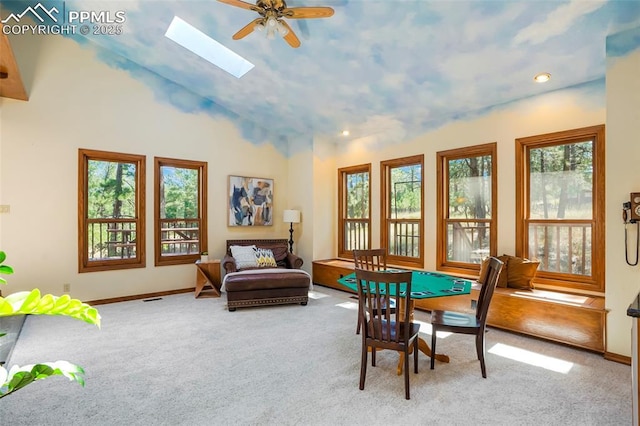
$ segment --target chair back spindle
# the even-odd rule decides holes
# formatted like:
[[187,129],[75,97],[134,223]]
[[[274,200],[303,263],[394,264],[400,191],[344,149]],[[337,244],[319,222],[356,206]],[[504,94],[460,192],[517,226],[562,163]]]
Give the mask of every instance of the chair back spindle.
[[386,261],[387,252],[386,248],[378,248],[380,249],[358,250],[353,250],[353,253],[355,268],[359,269],[379,271],[387,269],[387,259]]

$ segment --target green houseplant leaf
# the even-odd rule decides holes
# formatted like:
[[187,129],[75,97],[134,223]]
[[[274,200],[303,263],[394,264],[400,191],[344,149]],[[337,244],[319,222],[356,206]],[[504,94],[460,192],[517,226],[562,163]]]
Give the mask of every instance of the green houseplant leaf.
[[61,315],[75,318],[100,327],[100,316],[95,308],[77,299],[72,299],[67,295],[59,297],[49,294],[41,296],[39,289],[34,289],[30,292],[27,291],[10,294],[6,298],[0,297],[0,317],[26,314],[41,315]]
[[[24,291],[11,294],[6,297],[0,297],[0,317],[29,314],[34,315],[59,315],[72,317],[100,327],[101,318],[97,310],[91,306],[77,299],[72,299],[69,295],[57,296],[49,294],[41,295],[40,290],[36,288],[30,291]],[[0,365],[0,398],[10,394],[22,388],[35,381],[58,375],[61,375],[84,386],[84,371],[81,367],[66,361],[58,361],[22,366],[13,366],[9,371]],[[13,269],[9,266],[3,264],[6,258],[6,253],[0,250],[0,274],[8,275],[13,273]],[[0,278],[0,284],[6,284],[6,280]],[[0,337],[7,334],[0,331]]]
[[80,367],[66,361],[51,362],[21,366],[13,366],[9,372],[4,368],[0,366],[0,399],[20,389],[37,380],[41,380],[54,376],[61,375],[84,386],[84,370]]
[[[1,251],[0,252],[0,275],[8,275],[13,274],[14,271],[13,271],[12,267],[3,264],[6,258],[6,256],[5,252]],[[6,280],[4,278],[0,277],[0,284],[6,284]]]

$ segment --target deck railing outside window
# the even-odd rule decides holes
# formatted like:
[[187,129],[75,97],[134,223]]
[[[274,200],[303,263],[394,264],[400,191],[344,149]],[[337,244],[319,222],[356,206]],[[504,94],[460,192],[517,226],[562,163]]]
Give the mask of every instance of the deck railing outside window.
[[540,262],[539,271],[546,271],[590,276],[592,272],[592,254],[591,250],[592,244],[592,228],[590,224],[570,223],[541,224],[529,223],[529,253],[534,254]]
[[344,246],[347,251],[356,250],[367,249],[369,248],[368,241],[368,229],[369,223],[368,219],[344,219],[345,232],[344,233]]
[[389,222],[389,245],[388,250],[390,255],[410,257],[420,257],[420,224],[419,220],[399,219],[391,219]]
[[174,255],[197,254],[200,250],[199,236],[200,232],[199,227],[199,220],[169,219],[161,219],[161,246],[163,255]]
[[127,220],[123,219],[88,219],[88,239],[89,243],[88,248],[90,261],[114,259],[127,259],[136,257],[136,224],[134,219]]

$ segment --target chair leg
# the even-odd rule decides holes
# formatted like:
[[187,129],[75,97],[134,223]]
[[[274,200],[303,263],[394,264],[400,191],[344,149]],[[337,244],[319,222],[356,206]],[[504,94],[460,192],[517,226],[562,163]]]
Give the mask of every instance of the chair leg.
[[431,348],[431,352],[430,369],[434,369],[435,364],[436,344],[436,330],[434,326],[432,324],[432,331]]
[[476,347],[478,358],[480,361],[481,370],[483,379],[487,377],[486,372],[486,368],[484,355],[485,351],[484,334],[484,330],[478,330],[478,334],[476,336]]
[[367,364],[368,360],[367,359],[367,355],[368,349],[365,343],[363,342],[362,346],[361,365],[360,378],[359,389],[362,390],[364,389],[365,383]]
[[359,336],[361,329],[361,323],[360,318],[358,315],[357,325],[357,329],[356,334],[358,334]]
[[404,369],[405,393],[405,397],[408,401],[410,399],[410,395],[409,362],[409,357],[410,355],[408,349],[405,349],[404,358]]
[[372,356],[372,366],[375,367],[376,365],[376,348],[372,346],[371,348]]
[[414,371],[417,375],[418,371],[418,354],[419,350],[418,343],[418,338],[417,338],[415,339],[414,340]]

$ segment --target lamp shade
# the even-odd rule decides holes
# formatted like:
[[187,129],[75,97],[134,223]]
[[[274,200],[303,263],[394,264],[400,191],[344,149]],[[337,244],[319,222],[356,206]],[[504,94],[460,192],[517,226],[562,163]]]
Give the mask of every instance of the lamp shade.
[[290,223],[300,223],[300,211],[298,210],[284,210],[283,215],[283,222]]

